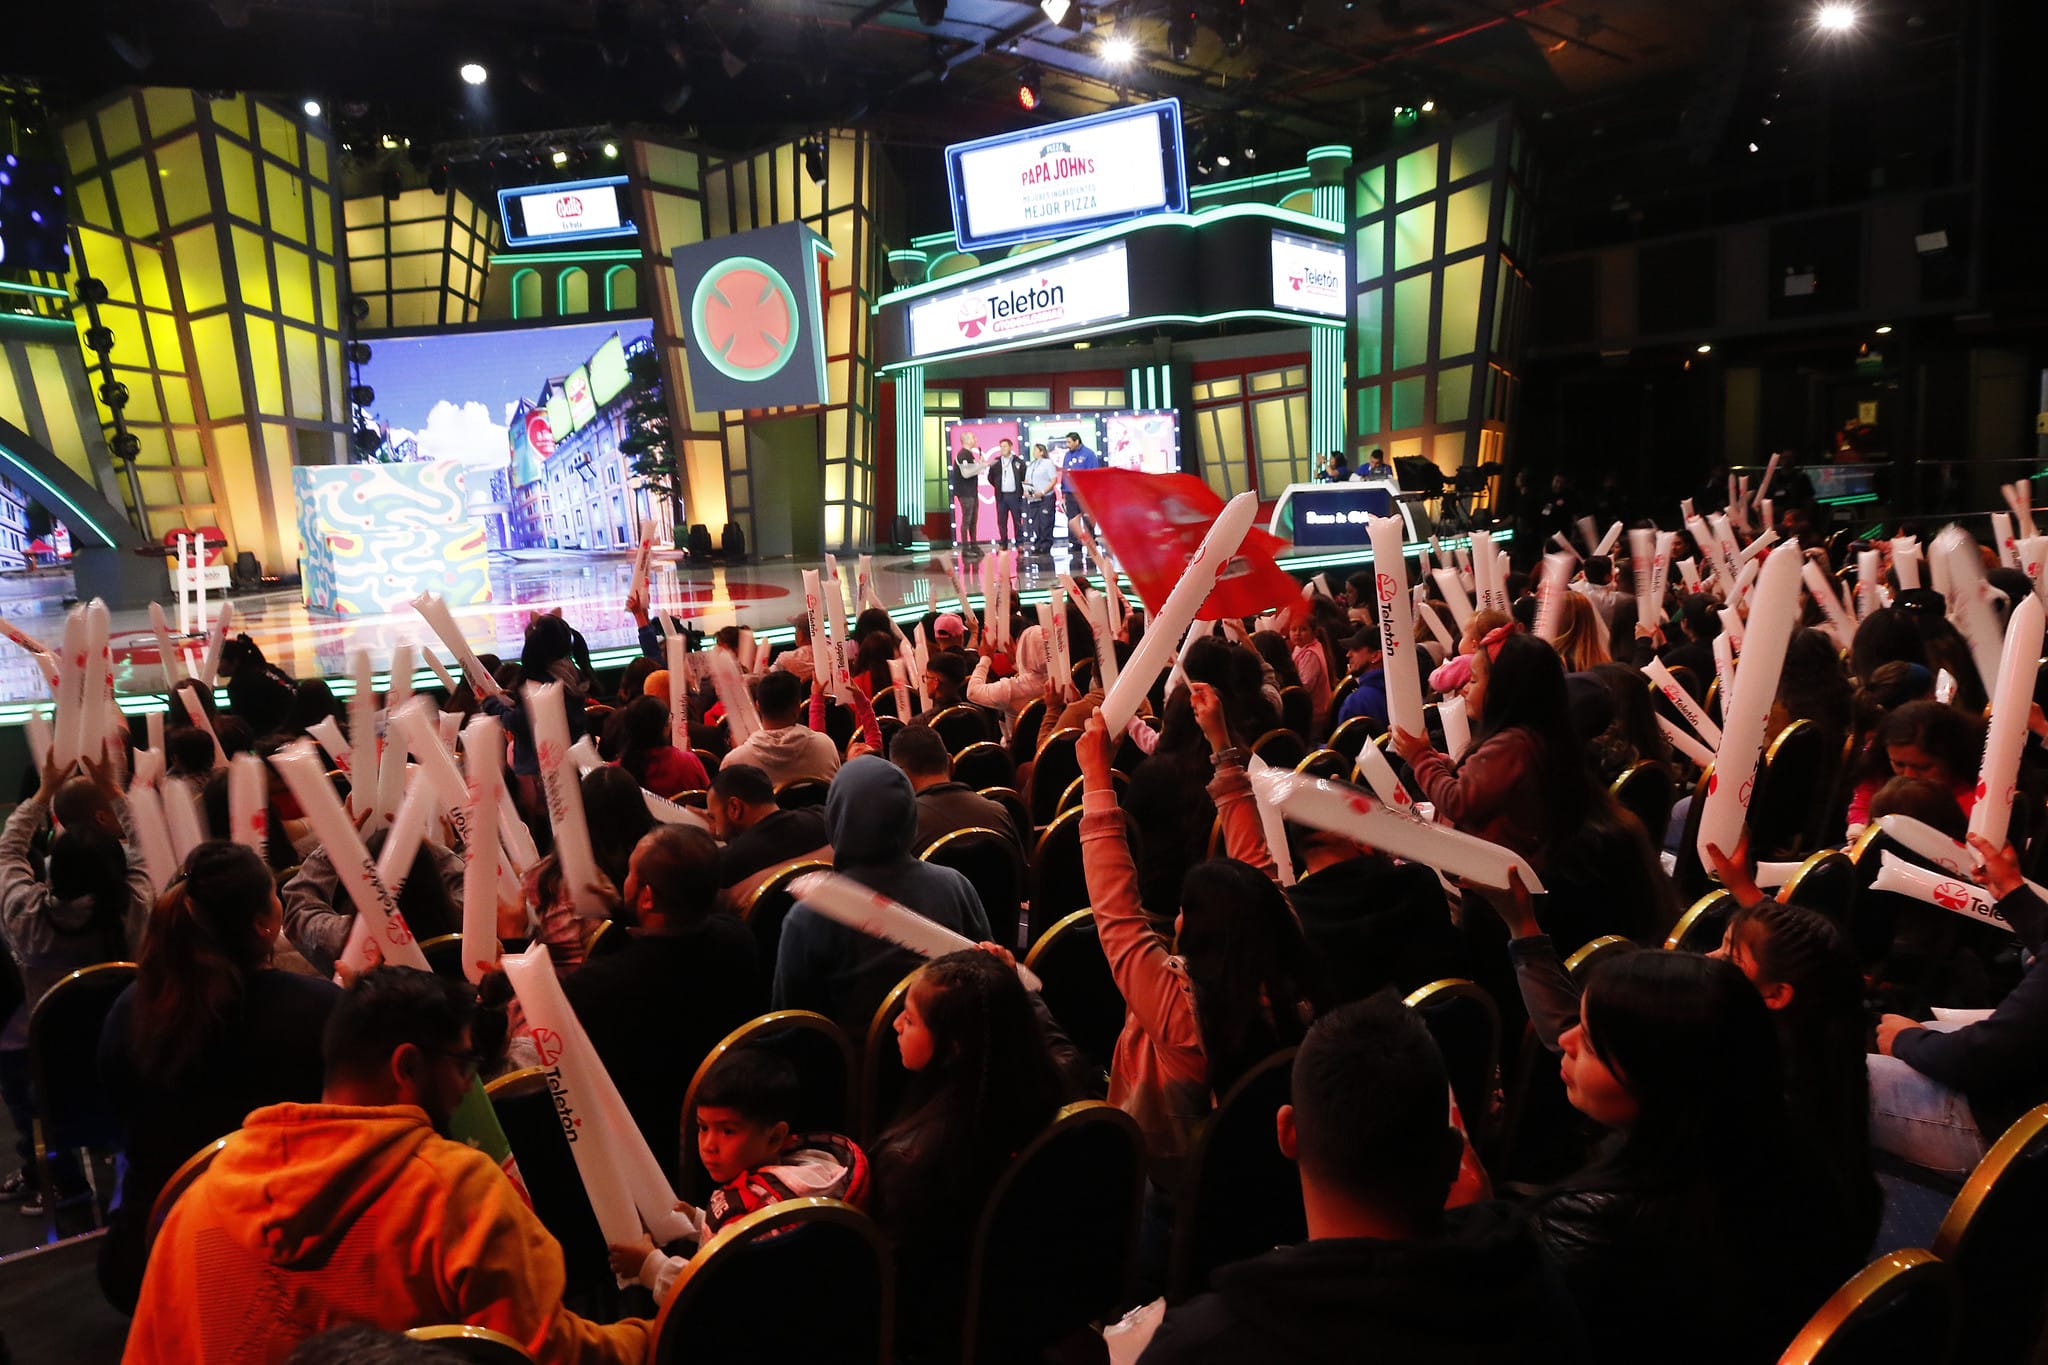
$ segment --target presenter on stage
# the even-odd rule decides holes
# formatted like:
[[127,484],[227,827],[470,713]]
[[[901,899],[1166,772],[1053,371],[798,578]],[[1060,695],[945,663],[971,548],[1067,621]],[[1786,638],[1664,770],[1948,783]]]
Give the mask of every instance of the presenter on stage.
[[1365,479],[1393,478],[1394,472],[1382,449],[1375,446],[1368,454],[1365,461],[1361,465],[1355,477]]
[[1031,448],[1031,457],[1025,472],[1024,500],[1027,536],[1030,550],[1037,555],[1048,555],[1052,546],[1054,519],[1054,490],[1059,471],[1045,444],[1035,442]]
[[979,510],[978,492],[981,475],[985,467],[975,433],[971,431],[962,431],[959,446],[952,454],[949,463],[950,492],[955,504],[958,521],[956,545],[962,549],[979,547],[977,525]]
[[1008,548],[1013,544],[1021,546],[1026,538],[1023,520],[1023,501],[1025,482],[1025,460],[1008,437],[999,440],[998,449],[987,476],[995,494],[996,514],[996,537],[999,548]]
[[[1065,473],[1069,471],[1101,469],[1106,464],[1099,454],[1083,444],[1081,436],[1076,432],[1068,432],[1065,437],[1066,448],[1061,457],[1061,482],[1063,486]],[[1077,538],[1073,536],[1072,528],[1078,524],[1092,539],[1095,528],[1091,520],[1081,513],[1079,504],[1071,499],[1065,499],[1065,509],[1076,563],[1085,571],[1087,557]]]

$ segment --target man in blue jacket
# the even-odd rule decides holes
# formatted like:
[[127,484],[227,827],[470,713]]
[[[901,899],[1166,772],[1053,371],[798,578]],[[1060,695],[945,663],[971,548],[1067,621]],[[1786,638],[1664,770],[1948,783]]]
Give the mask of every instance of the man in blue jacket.
[[[835,870],[975,942],[988,941],[991,933],[984,907],[970,882],[958,871],[920,861],[914,854],[919,812],[910,780],[900,768],[878,756],[862,756],[841,766],[828,791],[825,814]],[[771,990],[774,1009],[811,1009],[835,1019],[854,1036],[865,1037],[876,1010],[891,988],[923,961],[917,954],[839,924],[798,902],[783,923]]]
[[1358,681],[1344,700],[1334,724],[1339,725],[1357,716],[1370,716],[1383,727],[1388,723],[1389,713],[1384,670],[1381,634],[1376,627],[1363,627],[1344,641],[1349,672]]
[[1074,530],[1078,526],[1092,538],[1095,532],[1094,522],[1082,513],[1080,505],[1067,488],[1065,476],[1071,471],[1100,469],[1106,466],[1100,454],[1085,446],[1078,432],[1068,432],[1065,437],[1066,448],[1060,457],[1060,482],[1069,528],[1071,551],[1075,564],[1084,572],[1086,568],[1087,557]]

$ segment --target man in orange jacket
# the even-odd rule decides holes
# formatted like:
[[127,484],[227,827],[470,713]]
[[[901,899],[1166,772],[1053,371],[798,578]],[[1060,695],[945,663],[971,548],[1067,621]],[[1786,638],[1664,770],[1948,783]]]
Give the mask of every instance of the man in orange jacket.
[[319,1105],[279,1104],[255,1111],[176,1204],[153,1246],[124,1362],[278,1362],[304,1339],[346,1322],[364,1322],[394,1330],[439,1323],[469,1323],[507,1333],[538,1362],[641,1362],[648,1354],[652,1332],[646,1319],[601,1326],[563,1308],[563,1254],[491,1157],[444,1137],[451,1115],[476,1075],[467,991],[430,974],[386,965],[364,974],[333,1010],[324,1037],[325,1089]]

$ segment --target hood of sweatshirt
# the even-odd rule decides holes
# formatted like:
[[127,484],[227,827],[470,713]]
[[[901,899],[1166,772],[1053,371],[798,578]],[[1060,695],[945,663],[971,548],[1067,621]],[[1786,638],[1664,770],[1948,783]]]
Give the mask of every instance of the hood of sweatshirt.
[[819,733],[799,722],[789,725],[758,730],[745,742],[775,758],[797,759],[803,756]]
[[868,754],[843,765],[831,783],[826,802],[826,820],[836,868],[840,869],[898,861],[910,856],[917,834],[917,811],[915,795],[907,775],[886,759]]
[[281,1268],[322,1262],[367,1209],[384,1195],[414,1157],[436,1136],[425,1111],[415,1106],[365,1107],[281,1104],[254,1111],[211,1165],[206,1176],[208,1192],[223,1215],[219,1224],[258,1256]]
[[1299,1244],[1216,1271],[1211,1283],[1232,1316],[1272,1345],[1274,1359],[1323,1359],[1332,1340],[1368,1341],[1391,1345],[1403,1341],[1478,1344],[1511,1341],[1558,1312],[1537,1244],[1524,1222],[1494,1205],[1478,1205],[1449,1214],[1440,1237],[1402,1244],[1362,1239],[1330,1239]]

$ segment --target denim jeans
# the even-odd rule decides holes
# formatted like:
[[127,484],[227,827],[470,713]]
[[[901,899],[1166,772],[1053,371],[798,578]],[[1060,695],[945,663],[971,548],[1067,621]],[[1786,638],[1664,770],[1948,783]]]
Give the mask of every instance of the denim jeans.
[[1927,1077],[1897,1058],[1871,1054],[1867,1058],[1871,1106],[1870,1140],[1874,1148],[1933,1171],[1966,1177],[1989,1148],[1963,1095]]

